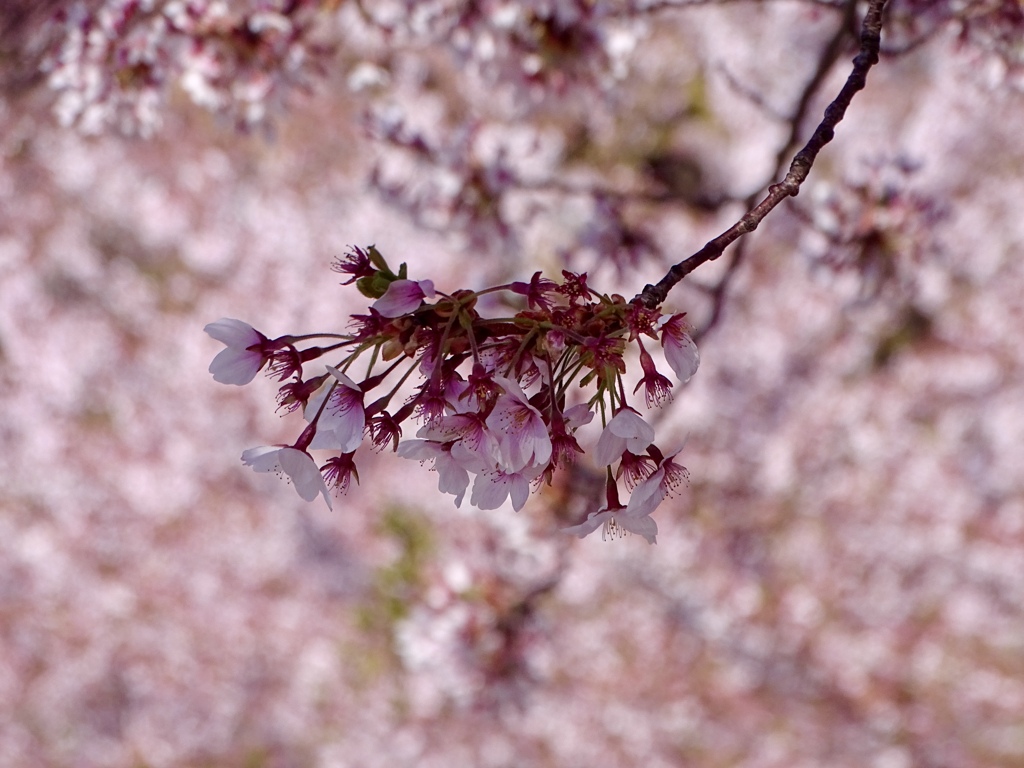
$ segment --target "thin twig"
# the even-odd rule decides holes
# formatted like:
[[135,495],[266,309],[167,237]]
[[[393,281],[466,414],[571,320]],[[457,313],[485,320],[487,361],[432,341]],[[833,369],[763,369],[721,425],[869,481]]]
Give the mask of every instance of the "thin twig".
[[868,71],[878,61],[882,23],[882,12],[887,0],[871,0],[862,26],[860,51],[853,61],[853,69],[836,99],[826,108],[823,119],[805,146],[796,154],[784,179],[780,182],[769,187],[767,196],[728,230],[707,243],[704,247],[683,261],[673,266],[656,285],[648,285],[632,300],[649,308],[658,307],[664,302],[670,290],[700,265],[718,258],[730,244],[745,234],[754,231],[765,217],[786,198],[797,195],[820,150],[833,139],[836,126],[843,118],[855,94],[864,88]]

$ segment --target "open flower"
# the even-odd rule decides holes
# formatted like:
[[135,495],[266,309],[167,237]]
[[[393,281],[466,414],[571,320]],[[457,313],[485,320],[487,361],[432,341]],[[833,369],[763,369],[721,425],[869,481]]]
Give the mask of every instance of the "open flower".
[[563,528],[563,532],[583,538],[596,530],[599,526],[602,527],[602,539],[623,537],[627,533],[635,533],[641,535],[651,544],[656,544],[657,524],[648,514],[639,514],[621,506],[615,507],[602,507],[598,511],[590,513],[585,521],[575,526]]
[[[358,385],[338,369],[326,366],[334,380],[310,399],[304,413],[307,420],[311,422],[320,414],[316,434],[310,447],[337,450],[346,453],[354,452],[362,442],[366,424],[363,392]],[[324,406],[324,397],[328,400]]]
[[627,450],[635,454],[641,454],[655,439],[655,429],[645,422],[640,414],[632,408],[622,407],[611,419],[601,434],[594,452],[595,462],[600,466],[610,465],[622,456],[623,452]]
[[626,486],[631,491],[654,472],[656,467],[656,462],[647,455],[639,456],[627,450],[622,454],[616,477],[623,478]]
[[547,425],[539,411],[527,402],[525,395],[516,383],[503,377],[494,378],[505,390],[505,394],[500,395],[486,421],[487,426],[497,438],[503,469],[512,472],[517,472],[530,464],[547,465],[552,453],[552,444]]
[[384,317],[391,318],[400,317],[417,309],[425,298],[432,298],[435,294],[433,282],[429,280],[415,281],[404,279],[400,279],[391,282],[384,294],[371,307]]
[[439,476],[438,490],[444,493],[449,493],[455,496],[455,507],[460,507],[469,484],[469,473],[461,464],[452,457],[451,444],[443,444],[432,440],[413,439],[400,442],[397,450],[398,456],[421,461],[434,460],[433,469],[437,471]]
[[455,443],[452,447],[452,456],[460,465],[473,472],[488,469],[500,460],[500,450],[498,440],[479,414],[467,412],[443,416],[419,430],[418,437],[443,443]]
[[248,384],[268,361],[276,347],[263,335],[244,322],[236,319],[224,318],[205,326],[204,331],[214,339],[225,344],[226,348],[216,355],[208,368],[215,381],[226,384],[241,385]]
[[698,369],[700,359],[697,347],[687,330],[687,326],[683,319],[685,313],[674,315],[663,323],[661,341],[667,361],[681,383],[686,383]]
[[478,474],[474,482],[470,503],[482,510],[497,509],[510,497],[514,511],[520,511],[528,499],[531,482],[541,473],[542,467],[528,466],[516,472],[508,472],[498,469]]
[[256,447],[244,451],[241,458],[244,463],[258,472],[275,472],[279,475],[286,475],[302,498],[307,501],[313,501],[318,494],[322,495],[329,508],[333,508],[326,484],[316,463],[308,453],[291,446],[274,445]]
[[[685,467],[674,461],[676,453],[661,459],[655,471],[645,480],[638,485],[632,493],[626,510],[635,515],[649,515],[657,508],[666,497],[674,495],[680,487],[688,483],[689,473]],[[652,452],[656,457],[661,454],[652,448]]]

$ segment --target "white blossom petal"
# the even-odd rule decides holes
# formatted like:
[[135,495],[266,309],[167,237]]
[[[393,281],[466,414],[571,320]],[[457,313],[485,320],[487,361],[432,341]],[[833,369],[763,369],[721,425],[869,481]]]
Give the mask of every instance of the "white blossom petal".
[[312,501],[318,494],[322,494],[329,508],[333,508],[326,484],[316,463],[308,453],[289,446],[261,446],[243,451],[242,461],[259,473],[273,471],[287,475],[298,493],[305,501]]
[[699,366],[700,358],[698,348],[689,334],[679,328],[669,325],[662,334],[662,344],[666,359],[680,383],[686,383],[696,372]]
[[261,342],[264,338],[252,326],[239,320],[230,318],[221,318],[220,320],[207,324],[203,330],[214,339],[221,342],[230,347],[244,348]]
[[244,349],[229,347],[220,352],[215,356],[208,369],[218,383],[229,384],[241,386],[250,383],[255,377],[264,364],[264,359],[261,353]]
[[602,432],[594,452],[594,459],[598,466],[609,466],[621,457],[624,451],[628,449],[631,453],[640,454],[655,440],[655,429],[645,422],[639,413],[628,407],[623,408],[614,415]]
[[433,282],[429,280],[415,281],[404,279],[400,279],[391,282],[384,294],[371,307],[384,317],[391,318],[400,317],[417,309],[425,298],[434,296]]
[[250,383],[265,363],[265,358],[261,349],[250,350],[249,347],[260,345],[266,339],[249,325],[239,320],[228,318],[223,318],[205,326],[204,331],[214,339],[225,344],[227,348],[218,353],[209,366],[209,370],[216,382],[241,386]]
[[563,528],[562,527],[561,531],[568,534],[574,535],[581,539],[593,532],[613,516],[613,511],[603,509],[598,511],[590,513],[585,521],[577,525]]

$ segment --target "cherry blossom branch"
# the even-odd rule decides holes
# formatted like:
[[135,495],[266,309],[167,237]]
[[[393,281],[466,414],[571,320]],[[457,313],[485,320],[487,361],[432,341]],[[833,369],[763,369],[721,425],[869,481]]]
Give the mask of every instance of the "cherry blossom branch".
[[767,196],[729,229],[709,242],[701,249],[686,259],[674,265],[656,285],[648,284],[633,301],[649,308],[658,307],[664,302],[670,290],[700,265],[718,258],[729,245],[744,235],[755,230],[767,215],[785,199],[797,195],[819,152],[834,136],[835,128],[843,118],[855,94],[864,88],[868,71],[878,61],[882,23],[882,14],[886,0],[871,0],[862,26],[860,51],[853,61],[853,69],[836,99],[825,109],[824,117],[805,146],[796,154],[783,181],[769,187]]

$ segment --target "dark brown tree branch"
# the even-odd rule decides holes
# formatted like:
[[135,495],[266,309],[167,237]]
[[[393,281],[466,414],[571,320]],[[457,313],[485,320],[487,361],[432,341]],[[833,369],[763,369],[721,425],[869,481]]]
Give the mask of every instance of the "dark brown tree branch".
[[729,245],[744,235],[755,230],[767,215],[786,198],[797,195],[819,152],[834,136],[835,128],[843,118],[855,94],[864,88],[868,71],[878,61],[885,0],[871,0],[862,26],[860,51],[853,61],[853,69],[837,97],[825,110],[824,117],[805,146],[796,154],[784,179],[780,182],[769,187],[767,196],[729,229],[709,242],[701,249],[683,261],[678,263],[655,285],[649,284],[632,300],[653,309],[664,302],[670,290],[700,265],[718,258]]

